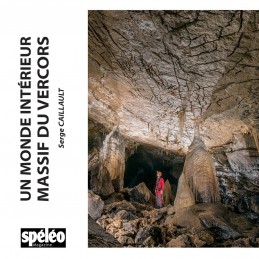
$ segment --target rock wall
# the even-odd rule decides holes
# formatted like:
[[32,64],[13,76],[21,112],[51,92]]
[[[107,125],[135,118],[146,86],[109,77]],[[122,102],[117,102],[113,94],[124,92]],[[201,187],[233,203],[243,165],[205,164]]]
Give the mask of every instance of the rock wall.
[[233,136],[233,141],[227,148],[215,150],[215,164],[220,185],[220,191],[222,203],[229,205],[234,210],[246,215],[249,219],[258,220],[259,212],[259,182],[258,178],[259,172],[259,157],[253,137],[249,134],[237,134]]
[[98,166],[97,165],[91,174],[91,189],[96,193],[105,196],[109,195],[115,191],[118,192],[123,188],[124,177],[125,165],[125,148],[124,139],[120,133],[118,128],[116,126],[105,138],[105,139],[99,153],[99,157]]

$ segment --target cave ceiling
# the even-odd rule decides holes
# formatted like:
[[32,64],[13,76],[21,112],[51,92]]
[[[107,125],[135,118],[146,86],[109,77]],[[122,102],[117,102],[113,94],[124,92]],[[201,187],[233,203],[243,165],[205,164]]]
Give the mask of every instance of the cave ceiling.
[[185,153],[193,138],[195,123],[199,123],[201,136],[209,149],[226,146],[232,142],[234,134],[258,132],[259,62],[259,13],[254,11],[89,11],[88,19],[88,55],[88,69],[89,73],[88,94],[89,117],[111,129],[115,126],[119,126],[120,131],[125,137],[144,144],[149,144],[180,153]]

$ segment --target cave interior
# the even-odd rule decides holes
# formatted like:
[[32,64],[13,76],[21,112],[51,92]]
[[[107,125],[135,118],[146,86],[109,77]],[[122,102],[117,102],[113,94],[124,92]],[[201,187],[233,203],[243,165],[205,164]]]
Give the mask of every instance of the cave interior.
[[[94,220],[126,246],[157,246],[162,243],[150,234],[148,241],[140,241],[141,230],[137,230],[131,235],[118,234],[123,227],[114,227],[110,221],[117,222],[116,213],[122,218],[122,209],[133,214],[141,207],[138,217],[143,214],[141,225],[147,217],[144,211],[151,209],[143,206],[155,205],[155,194],[156,170],[162,171],[164,180],[168,183],[166,193],[171,195],[166,206],[168,216],[163,215],[156,222],[151,220],[143,229],[148,227],[161,228],[165,225],[168,232],[168,221],[176,226],[188,227],[195,223],[193,219],[198,217],[199,227],[206,226],[214,241],[206,241],[204,246],[216,246],[221,239],[219,246],[259,246],[259,123],[259,11],[167,11],[89,11],[88,18],[88,68],[88,186],[91,199],[97,195],[104,203],[102,213]],[[179,242],[185,246],[203,246],[201,242],[181,240],[169,233],[162,246],[180,246]],[[134,215],[128,216],[127,223],[136,220]],[[245,236],[245,232],[254,230],[253,235]]]

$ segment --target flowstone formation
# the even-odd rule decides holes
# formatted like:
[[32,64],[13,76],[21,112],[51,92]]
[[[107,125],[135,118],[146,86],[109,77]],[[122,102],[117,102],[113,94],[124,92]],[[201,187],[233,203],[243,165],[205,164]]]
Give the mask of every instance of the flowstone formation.
[[175,209],[179,209],[193,205],[197,203],[212,203],[219,202],[220,200],[218,181],[216,177],[216,171],[215,167],[213,163],[212,157],[206,149],[205,145],[200,136],[198,132],[194,137],[192,144],[189,146],[189,150],[186,156],[183,172],[180,177],[178,185],[178,188],[174,204]]
[[103,196],[107,196],[111,194],[116,191],[119,192],[123,187],[124,176],[125,166],[125,148],[124,139],[120,133],[118,128],[116,126],[106,137],[99,153],[98,166],[96,166],[92,173],[91,178],[91,188],[94,192]]

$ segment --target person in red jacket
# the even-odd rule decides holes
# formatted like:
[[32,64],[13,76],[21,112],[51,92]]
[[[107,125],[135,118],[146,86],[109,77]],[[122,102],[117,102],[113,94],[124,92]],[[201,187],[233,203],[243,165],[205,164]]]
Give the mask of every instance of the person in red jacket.
[[156,199],[156,205],[158,208],[162,208],[163,206],[163,197],[164,183],[164,179],[162,177],[162,172],[158,171],[157,171],[157,177],[155,189]]

